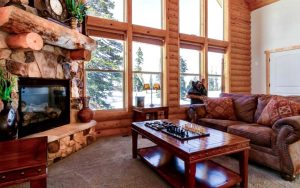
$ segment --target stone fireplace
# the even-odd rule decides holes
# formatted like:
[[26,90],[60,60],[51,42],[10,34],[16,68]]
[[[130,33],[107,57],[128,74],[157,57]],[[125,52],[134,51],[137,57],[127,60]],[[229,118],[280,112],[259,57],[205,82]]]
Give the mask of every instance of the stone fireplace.
[[[12,6],[0,7],[0,67],[5,73],[6,77],[15,77],[16,82],[12,91],[11,96],[12,106],[16,111],[18,108],[21,115],[20,130],[20,136],[24,137],[48,136],[48,163],[51,164],[52,162],[67,156],[74,152],[91,143],[95,140],[95,120],[88,123],[81,123],[76,121],[76,111],[81,108],[80,98],[83,94],[84,61],[89,60],[91,52],[95,47],[95,41],[77,31],[66,28],[56,23],[49,21],[31,13]],[[46,131],[37,124],[48,124],[48,128],[57,127]],[[40,133],[33,134],[34,130]],[[59,118],[60,122],[56,122]]]

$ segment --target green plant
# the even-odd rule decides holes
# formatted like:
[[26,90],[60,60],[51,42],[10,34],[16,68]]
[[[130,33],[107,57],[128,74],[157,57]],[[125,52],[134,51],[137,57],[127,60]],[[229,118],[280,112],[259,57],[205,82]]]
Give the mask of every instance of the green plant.
[[11,97],[12,90],[14,86],[15,82],[14,78],[12,77],[8,79],[6,77],[3,69],[1,67],[0,69],[0,99],[3,101],[8,101],[6,102],[10,101]]
[[71,17],[75,17],[77,19],[79,23],[82,23],[83,20],[86,15],[87,10],[87,6],[81,1],[83,0],[66,0],[66,4],[68,11],[71,16]]

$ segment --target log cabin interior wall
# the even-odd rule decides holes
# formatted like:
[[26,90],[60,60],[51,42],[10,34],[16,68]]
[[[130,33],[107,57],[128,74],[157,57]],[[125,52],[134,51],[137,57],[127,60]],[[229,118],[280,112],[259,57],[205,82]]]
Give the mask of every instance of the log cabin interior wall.
[[[124,37],[126,41],[126,58],[128,70],[126,70],[127,83],[125,90],[126,96],[125,103],[127,104],[123,110],[100,110],[95,112],[95,119],[97,123],[96,129],[99,136],[122,135],[130,134],[130,128],[132,120],[132,69],[132,41],[133,37],[141,36],[145,39],[150,38],[164,41],[163,83],[164,87],[163,96],[163,104],[169,106],[169,119],[185,119],[187,106],[180,106],[179,99],[180,95],[179,68],[179,54],[180,44],[182,41],[187,43],[192,42],[197,44],[203,48],[206,53],[208,49],[217,49],[225,52],[225,65],[224,70],[225,86],[224,91],[238,93],[250,93],[251,89],[251,68],[250,57],[251,53],[250,44],[250,10],[247,3],[243,0],[227,0],[225,4],[228,9],[225,14],[226,23],[225,24],[225,41],[216,40],[205,37],[197,37],[189,35],[179,34],[179,0],[165,0],[165,24],[163,30],[149,28],[141,26],[132,25],[131,9],[132,1],[127,0],[127,21],[126,23],[96,18],[89,16],[87,19],[87,31],[88,35],[116,38]],[[204,54],[204,61],[203,65],[207,72],[207,55]],[[207,28],[204,28],[205,36],[207,33]],[[207,74],[206,72],[205,77],[207,81]]]

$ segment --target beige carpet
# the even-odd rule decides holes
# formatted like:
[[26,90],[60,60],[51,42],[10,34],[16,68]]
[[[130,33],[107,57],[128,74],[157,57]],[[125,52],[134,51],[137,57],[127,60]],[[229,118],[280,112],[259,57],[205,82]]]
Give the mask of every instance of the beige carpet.
[[[132,159],[131,152],[131,137],[112,137],[100,139],[91,145],[68,157],[52,165],[48,169],[48,188],[107,188],[123,188],[159,188],[170,187],[158,175],[138,159]],[[281,188],[285,187],[290,188],[300,188],[300,176],[297,177],[296,181],[290,182],[282,180],[277,173],[269,169],[251,164],[249,167],[249,188]],[[238,163],[235,159],[228,157],[221,157],[214,160],[219,163],[236,171],[238,170]],[[145,139],[139,139],[139,147],[149,146],[152,143]],[[29,185],[16,186],[19,187],[26,187]]]

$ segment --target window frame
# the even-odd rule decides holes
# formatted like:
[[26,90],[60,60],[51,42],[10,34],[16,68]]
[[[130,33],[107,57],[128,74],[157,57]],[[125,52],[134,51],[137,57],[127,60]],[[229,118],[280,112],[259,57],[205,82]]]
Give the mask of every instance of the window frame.
[[196,76],[200,80],[202,76],[202,70],[203,52],[203,48],[200,46],[195,46],[192,44],[187,44],[183,42],[183,43],[180,44],[179,53],[179,57],[181,57],[181,52],[180,54],[181,49],[186,49],[191,50],[198,51],[199,55],[199,74],[193,73],[182,73],[180,70],[180,58],[179,60],[179,105],[182,106],[186,106],[189,104],[182,104],[180,103],[181,101],[180,93],[181,91],[181,84],[180,80],[181,76]]
[[[126,42],[125,40],[121,40],[118,38],[110,38],[98,36],[96,37],[104,39],[109,40],[113,40],[122,41],[123,43],[123,69],[121,70],[107,70],[103,69],[87,68],[86,64],[84,64],[84,94],[85,96],[88,89],[87,88],[87,73],[90,72],[94,72],[113,73],[121,73],[123,78],[122,81],[123,99],[123,103],[122,108],[104,109],[94,109],[98,111],[113,110],[121,110],[125,108],[126,104],[125,105],[126,97],[127,97],[126,94],[125,90],[126,90],[126,52]],[[95,37],[97,36],[93,36]]]
[[[218,53],[223,55],[222,61],[221,64],[222,68],[221,66],[221,74],[209,74],[208,70],[207,73],[207,92],[209,93],[208,79],[210,76],[213,77],[220,77],[221,79],[221,93],[225,91],[225,68],[224,70],[225,65],[225,61],[226,53],[224,51],[220,50],[216,50],[212,49],[213,50],[209,50],[207,53],[211,52],[212,53]],[[207,63],[208,65],[208,60]]]
[[[138,73],[145,74],[154,75],[158,74],[160,78],[161,96],[160,105],[162,106],[164,101],[164,97],[163,93],[164,89],[164,82],[163,77],[164,79],[163,66],[163,59],[164,51],[163,41],[159,42],[157,42],[161,39],[152,39],[146,38],[140,37],[142,38],[138,38],[138,40],[132,40],[132,47],[134,43],[141,43],[159,46],[161,48],[160,53],[161,53],[161,57],[160,68],[161,72],[141,71],[135,71],[132,66],[132,72],[131,77],[133,78],[134,74]],[[133,59],[133,54],[135,53],[132,53],[132,65],[133,65],[134,60]],[[133,100],[131,104],[132,106],[134,105],[134,101]],[[131,93],[133,94],[134,90],[133,88]],[[133,84],[133,79],[132,80],[132,86]]]
[[[206,78],[208,85],[208,56],[208,51],[217,51],[224,52],[224,56],[222,82],[222,90],[229,91],[230,85],[230,78],[228,66],[228,62],[230,61],[227,51],[229,44],[229,0],[224,0],[224,14],[223,19],[224,35],[223,40],[211,39],[207,36],[208,23],[207,19],[208,11],[207,13],[208,0],[201,0],[200,27],[201,36],[192,35],[181,33],[179,29],[180,23],[179,6],[180,2],[178,0],[178,9],[176,10],[171,8],[169,0],[162,0],[162,12],[161,10],[162,28],[160,29],[137,25],[132,24],[132,0],[124,0],[124,22],[91,16],[86,17],[85,33],[90,36],[98,36],[111,39],[124,40],[124,73],[123,77],[125,81],[123,85],[124,93],[123,105],[124,107],[121,111],[128,113],[132,109],[133,99],[132,76],[134,72],[132,68],[133,59],[132,44],[135,40],[141,42],[157,44],[158,41],[162,47],[161,92],[161,105],[169,104],[169,97],[166,89],[169,89],[168,70],[169,66],[167,61],[169,56],[170,56],[167,44],[169,36],[170,24],[167,20],[167,14],[170,10],[178,14],[178,31],[176,32],[179,36],[178,38],[180,45],[178,46],[178,50],[180,49],[182,44],[184,44],[184,48],[201,49],[201,62],[199,78]],[[178,75],[180,75],[180,70],[178,70]],[[177,69],[180,69],[179,64]],[[83,83],[86,83],[85,78]],[[86,91],[84,88],[84,94]],[[180,101],[178,101],[180,106]]]

